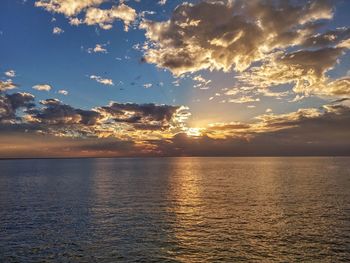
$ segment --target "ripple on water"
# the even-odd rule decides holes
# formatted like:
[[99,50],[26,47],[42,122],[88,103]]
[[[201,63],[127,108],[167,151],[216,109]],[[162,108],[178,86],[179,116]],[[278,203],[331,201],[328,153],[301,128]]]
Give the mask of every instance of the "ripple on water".
[[157,158],[151,159],[30,160],[12,161],[0,161],[0,262],[201,262],[274,261],[279,262],[302,261],[329,262],[350,261],[350,179],[350,158]]

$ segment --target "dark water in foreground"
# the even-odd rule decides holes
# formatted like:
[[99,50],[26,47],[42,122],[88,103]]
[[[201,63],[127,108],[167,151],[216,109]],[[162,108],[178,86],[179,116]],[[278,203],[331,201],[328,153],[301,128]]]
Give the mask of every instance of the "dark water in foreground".
[[0,262],[229,262],[246,261],[253,262],[290,261],[327,262],[350,261],[350,158],[170,158],[166,159],[109,159],[0,161]]

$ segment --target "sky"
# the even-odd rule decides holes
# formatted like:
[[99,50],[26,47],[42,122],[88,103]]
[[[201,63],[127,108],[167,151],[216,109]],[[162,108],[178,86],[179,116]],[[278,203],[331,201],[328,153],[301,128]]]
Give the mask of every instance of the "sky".
[[176,156],[334,155],[350,155],[350,150],[350,12],[350,1],[340,0],[205,0],[187,1],[165,0],[2,0],[0,4],[0,158],[67,157]]

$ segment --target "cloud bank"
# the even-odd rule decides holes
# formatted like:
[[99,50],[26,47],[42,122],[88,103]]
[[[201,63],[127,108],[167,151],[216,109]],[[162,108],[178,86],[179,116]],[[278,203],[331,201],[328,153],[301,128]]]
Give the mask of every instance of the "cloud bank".
[[239,85],[267,88],[283,84],[293,84],[293,92],[306,95],[329,96],[349,95],[350,88],[347,76],[336,79],[330,79],[326,74],[339,63],[341,58],[348,50],[350,46],[350,28],[344,27],[324,31],[324,25],[333,18],[334,12],[333,2],[325,0],[297,1],[288,0],[266,1],[253,0],[249,1],[215,1],[205,0],[194,4],[185,2],[177,7],[169,20],[160,22],[145,20],[140,24],[140,28],[145,30],[147,41],[144,46],[144,61],[169,70],[177,76],[202,70],[221,70],[225,72],[235,72]]
[[[189,127],[187,121],[190,116],[189,109],[183,106],[148,104],[124,103],[112,102],[108,105],[87,110],[73,107],[56,99],[47,99],[35,104],[35,98],[32,94],[19,92],[10,94],[1,91],[0,103],[1,157],[9,157],[20,156],[30,149],[23,150],[24,145],[16,145],[22,140],[29,140],[29,144],[33,146],[47,142],[45,149],[50,149],[58,156],[207,156],[276,155],[350,155],[350,108],[347,104],[349,99],[342,99],[318,109],[316,108],[301,109],[295,112],[283,114],[274,114],[270,111],[257,117],[250,122],[213,123],[200,129]],[[22,139],[18,141],[13,139],[11,143],[15,150],[7,151],[10,147],[7,138],[17,136]],[[45,153],[36,150],[37,157]]]

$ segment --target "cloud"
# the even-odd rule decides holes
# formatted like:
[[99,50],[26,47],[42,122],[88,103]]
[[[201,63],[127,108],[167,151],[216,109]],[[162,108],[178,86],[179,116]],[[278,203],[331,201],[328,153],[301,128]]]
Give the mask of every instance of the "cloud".
[[202,75],[197,75],[193,77],[193,80],[197,83],[194,86],[194,88],[205,89],[209,89],[209,87],[210,89],[209,84],[213,81],[205,79]]
[[49,91],[53,88],[49,85],[47,84],[39,84],[32,87],[32,88],[39,91]]
[[123,141],[113,138],[87,138],[78,140],[77,138],[61,137],[45,135],[45,137],[39,134],[27,133],[24,134],[15,132],[11,133],[6,133],[6,131],[1,131],[3,132],[0,137],[0,158],[26,158],[41,157],[45,158],[52,157],[95,157],[142,156],[147,154],[144,148],[132,141]]
[[326,1],[302,1],[298,4],[294,4],[290,1],[208,1],[193,4],[185,2],[175,9],[170,20],[162,22],[156,22],[145,20],[141,23],[140,28],[145,30],[147,39],[150,43],[145,50],[145,60],[162,68],[166,68],[176,75],[190,72],[194,72],[204,69],[229,71],[233,70],[242,71],[250,67],[253,62],[260,61],[268,54],[279,48],[285,48],[303,43],[315,30],[315,24],[322,19],[331,19],[333,15],[332,6]]
[[131,23],[135,20],[137,16],[136,11],[132,8],[123,3],[118,6],[114,6],[110,9],[101,9],[93,7],[87,9],[85,16],[84,23],[88,25],[99,25],[103,29],[107,30],[112,28],[112,25],[115,20],[122,20],[124,23],[124,30],[127,31]]
[[0,123],[7,122],[13,122],[20,118],[16,116],[16,114],[17,110],[23,108],[28,109],[34,106],[33,102],[34,100],[34,96],[28,93],[16,93],[12,94],[0,94]]
[[300,155],[350,155],[350,108],[343,105],[329,105],[320,110],[316,109],[306,109],[291,113],[279,115],[269,114],[261,116],[258,122],[250,124],[238,123],[215,124],[211,125],[201,137],[192,138],[183,133],[179,133],[169,140],[153,141],[153,145],[157,148],[159,155],[166,156],[278,156],[285,155],[289,156]]
[[99,76],[94,75],[90,75],[90,79],[97,81],[97,82],[102,84],[105,85],[113,86],[114,84],[112,79],[109,79],[103,78]]
[[84,23],[83,22],[81,19],[75,17],[71,17],[70,19],[69,17],[69,24],[76,26],[78,26]]
[[345,49],[336,47],[326,47],[321,49],[311,50],[301,50],[284,54],[275,54],[268,59],[260,66],[254,67],[237,77],[242,82],[247,85],[264,88],[284,84],[293,84],[293,91],[296,93],[301,93],[306,95],[333,96],[349,94],[350,87],[349,82],[346,77],[333,80],[327,77],[326,73],[333,69],[339,60],[340,56],[344,54]]
[[17,88],[17,85],[12,82],[13,81],[9,79],[9,80],[4,81],[0,80],[0,92],[6,91],[7,90],[11,90]]
[[[102,9],[97,7],[107,0],[38,0],[35,2],[35,6],[43,8],[50,12],[63,14],[68,17],[71,25],[77,26],[81,24],[93,25],[97,25],[103,29],[111,29],[113,25],[114,21],[119,20],[123,21],[125,31],[127,31],[130,25],[137,17],[136,11],[134,9],[123,3],[121,3],[117,6],[113,6],[109,9]],[[81,13],[85,15],[81,18],[75,17]]]
[[[75,156],[134,156],[138,155],[157,156],[189,156],[196,155],[200,156],[245,155],[321,155],[334,154],[341,155],[350,154],[350,108],[346,105],[348,98],[338,100],[321,108],[309,108],[282,114],[274,114],[270,110],[247,123],[240,122],[214,123],[202,128],[196,128],[188,127],[187,122],[190,115],[188,108],[180,106],[149,104],[123,103],[113,102],[108,105],[94,108],[89,110],[76,108],[55,99],[42,100],[38,106],[34,104],[34,95],[27,93],[17,93],[11,94],[1,93],[0,98],[0,125],[2,145],[0,152],[1,156],[18,156],[22,154],[30,155],[30,151],[23,146],[23,140],[29,140],[31,144],[36,146],[46,144],[51,154]],[[20,138],[11,144],[18,145],[17,151],[9,151],[8,141],[11,136],[16,136]],[[44,152],[32,150],[31,155],[42,154]]]
[[106,48],[105,49],[106,44],[95,44],[97,45],[93,48],[88,48],[87,51],[89,53],[102,53],[107,54],[108,52]]
[[321,33],[317,33],[305,39],[302,43],[303,47],[321,48],[332,47],[341,43],[345,43],[342,41],[349,39],[350,37],[350,28],[344,27],[340,27],[342,28],[337,28],[333,30],[329,30],[325,32]]
[[[90,126],[96,124],[100,116],[98,112],[90,110],[85,110],[77,109],[69,105],[64,104],[60,101],[56,99],[49,99],[39,102],[45,107],[28,110],[26,118],[29,123],[36,123],[49,125],[46,130],[50,130],[54,133],[57,132],[62,133],[64,129],[70,127],[67,125],[74,125],[72,124]],[[73,128],[71,131],[67,130],[67,133],[71,132],[73,133],[78,131]],[[81,129],[81,133],[85,133],[83,127],[76,127]]]
[[260,92],[264,96],[273,96],[279,99],[288,96],[290,92],[275,94],[263,90],[274,86],[291,84],[293,92],[305,97],[312,95],[323,97],[349,95],[349,83],[346,76],[335,79],[330,78],[327,73],[335,68],[340,62],[341,57],[350,49],[350,30],[347,26],[324,30],[323,26],[333,18],[334,12],[333,2],[325,0],[299,1],[286,0],[268,1],[244,1],[240,0],[232,1],[216,1],[204,0],[194,4],[185,2],[176,7],[169,21],[157,22],[144,19],[140,24],[140,28],[146,31],[147,40],[143,46],[144,61],[169,70],[176,76],[203,70],[221,70],[227,72],[235,71],[236,78],[239,87],[248,87],[257,88],[256,93]]
[[64,90],[59,90],[58,93],[62,95],[66,96],[70,93],[68,91]]
[[229,103],[237,103],[239,104],[253,102],[258,102],[261,100],[258,98],[254,98],[251,96],[241,96],[243,97],[233,98],[228,100]]
[[146,83],[142,86],[145,86],[143,87],[147,89],[152,87],[154,85],[151,83]]
[[64,30],[59,27],[54,27],[52,33],[58,35],[62,34],[63,32],[64,34]]
[[5,75],[6,76],[10,78],[12,78],[16,76],[16,72],[13,70],[9,70],[4,73]]
[[35,6],[44,8],[48,11],[55,13],[59,13],[63,14],[68,17],[76,15],[87,8],[93,6],[97,6],[104,2],[106,0],[38,0],[35,2]]
[[[160,105],[149,103],[150,104],[122,103],[112,102],[108,105],[94,108],[89,110],[76,108],[70,105],[64,103],[57,99],[51,99],[41,100],[38,106],[33,103],[35,99],[33,95],[28,93],[16,93],[12,94],[0,93],[0,120],[2,124],[8,123],[0,127],[10,133],[11,128],[8,124],[13,123],[12,131],[21,132],[29,131],[28,132],[61,137],[68,137],[85,138],[89,137],[100,138],[112,137],[121,140],[141,141],[147,139],[158,139],[169,137],[178,132],[185,130],[185,123],[189,116],[188,108],[182,106]],[[17,113],[18,108],[23,110]]]

